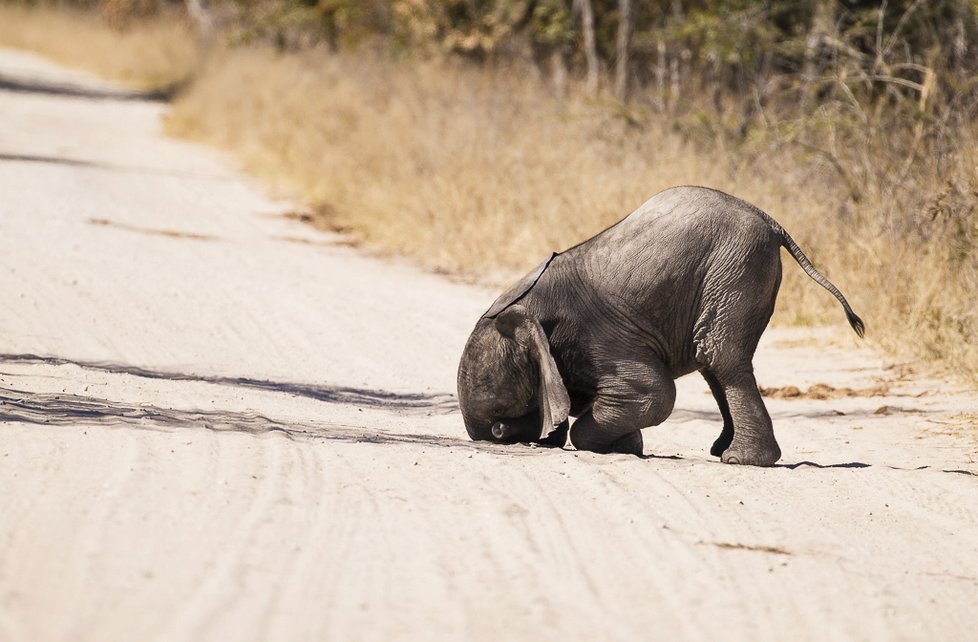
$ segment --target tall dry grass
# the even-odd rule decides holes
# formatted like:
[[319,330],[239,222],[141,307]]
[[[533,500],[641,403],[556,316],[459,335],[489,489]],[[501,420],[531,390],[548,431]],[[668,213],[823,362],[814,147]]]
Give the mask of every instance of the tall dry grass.
[[[427,267],[500,283],[532,267],[549,252],[576,243],[620,218],[657,191],[677,184],[702,184],[722,189],[757,204],[781,221],[820,268],[843,290],[868,324],[870,338],[897,354],[942,363],[972,377],[978,369],[977,318],[974,301],[978,277],[975,218],[967,214],[967,201],[977,195],[975,141],[940,167],[910,167],[905,175],[916,186],[896,194],[886,181],[873,181],[874,165],[901,161],[873,157],[887,150],[857,149],[874,141],[827,133],[828,148],[814,151],[773,141],[726,150],[722,142],[694,145],[664,116],[594,100],[557,97],[543,82],[519,70],[490,70],[433,62],[403,64],[374,58],[310,52],[286,55],[260,49],[243,49],[218,55],[174,106],[166,125],[171,133],[215,144],[237,153],[247,168],[312,206],[324,226],[343,230],[383,251],[411,255]],[[787,265],[775,323],[838,323],[844,319],[835,301],[792,265]],[[861,190],[857,201],[852,198],[853,180]]]
[[641,116],[599,101],[562,99],[517,72],[480,69],[436,62],[401,64],[369,58],[317,53],[281,54],[271,50],[241,49],[213,59],[192,89],[178,98],[165,123],[169,133],[202,140],[237,152],[247,169],[312,205],[323,225],[343,230],[382,250],[411,255],[431,269],[491,279],[510,277],[550,251],[573,244],[619,219],[657,191],[676,184],[709,184],[767,204],[772,211],[781,210],[788,192],[745,167],[738,169],[722,154],[693,150],[666,122],[636,122]]
[[199,61],[199,52],[193,29],[184,18],[176,14],[157,16],[150,20],[137,20],[114,26],[93,12],[84,12],[43,4],[28,7],[0,3],[0,46],[30,50],[63,64],[95,73],[110,80],[117,81],[139,90],[156,91],[168,90],[189,78]]

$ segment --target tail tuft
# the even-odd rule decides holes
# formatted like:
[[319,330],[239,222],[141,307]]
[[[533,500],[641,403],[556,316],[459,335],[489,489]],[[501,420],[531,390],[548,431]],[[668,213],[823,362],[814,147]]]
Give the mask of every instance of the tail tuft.
[[846,310],[846,315],[849,323],[853,329],[860,338],[863,338],[865,333],[865,325],[860,317],[850,310]]

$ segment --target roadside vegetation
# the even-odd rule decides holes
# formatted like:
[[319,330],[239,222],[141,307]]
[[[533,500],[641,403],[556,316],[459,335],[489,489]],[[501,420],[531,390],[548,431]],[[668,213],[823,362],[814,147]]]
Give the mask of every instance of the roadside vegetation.
[[108,4],[101,13],[69,3],[53,4],[0,3],[0,45],[34,51],[62,64],[86,70],[136,89],[149,92],[168,92],[190,77],[200,60],[195,33],[183,12],[170,7],[160,7],[145,15],[126,10],[114,19]]
[[[978,372],[978,249],[978,79],[978,3],[961,0],[862,2],[619,0],[495,0],[483,3],[424,0],[265,1],[215,4],[209,16],[210,53],[167,117],[168,132],[229,149],[250,170],[306,204],[318,225],[347,232],[374,249],[412,256],[431,269],[500,284],[533,266],[551,250],[562,249],[602,229],[666,186],[691,183],[713,186],[755,203],[780,220],[819,267],[843,290],[868,326],[868,337],[898,355],[937,363],[973,380]],[[787,260],[776,323],[842,323],[836,303]]]

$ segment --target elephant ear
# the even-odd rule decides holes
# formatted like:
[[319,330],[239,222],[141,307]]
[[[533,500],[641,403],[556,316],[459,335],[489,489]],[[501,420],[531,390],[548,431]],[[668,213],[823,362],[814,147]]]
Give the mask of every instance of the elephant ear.
[[551,256],[544,261],[528,274],[498,297],[487,312],[482,316],[485,318],[495,318],[504,310],[509,306],[519,301],[525,294],[531,290],[558,253],[554,252]]
[[545,439],[558,427],[567,420],[570,410],[570,399],[550,350],[549,342],[540,323],[521,305],[511,305],[498,314],[495,320],[495,327],[502,335],[515,340],[530,351],[532,358],[538,365],[540,388],[538,394],[540,407],[541,427],[540,439]]

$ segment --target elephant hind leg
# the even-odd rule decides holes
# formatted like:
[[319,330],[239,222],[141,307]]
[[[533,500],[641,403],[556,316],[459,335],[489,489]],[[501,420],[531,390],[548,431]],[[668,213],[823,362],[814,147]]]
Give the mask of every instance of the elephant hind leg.
[[[770,313],[765,310],[764,323],[756,326],[752,332],[741,333],[742,341],[734,345],[720,333],[709,332],[697,346],[697,359],[703,366],[702,371],[716,399],[724,420],[723,430],[711,449],[711,454],[721,457],[722,462],[767,466],[773,465],[780,457],[781,451],[774,436],[772,422],[758,389],[751,362],[753,353]],[[737,327],[752,327],[749,323]]]
[[[759,340],[771,317],[780,280],[780,263],[775,261],[775,269],[765,270],[762,264],[744,272],[740,282],[743,287],[734,288],[718,299],[698,320],[694,332],[696,358],[717,401],[724,419],[724,428],[711,449],[711,454],[720,456],[723,462],[770,466],[780,458],[780,449],[774,436],[771,419],[760,395],[753,372],[752,359]],[[767,275],[766,282],[751,283],[758,275]]]
[[[749,365],[735,374],[718,375],[717,379],[727,403],[732,422],[732,438],[726,448],[722,451],[721,460],[725,463],[741,464],[761,466],[771,466],[781,458],[781,450],[775,438],[771,419],[759,392],[752,370]],[[717,442],[723,440],[727,431],[726,427]],[[724,444],[716,443],[714,448]]]
[[620,363],[615,377],[600,385],[598,393],[590,409],[579,417],[570,428],[570,442],[578,449],[601,453],[619,453],[641,455],[643,450],[642,428],[660,424],[672,413],[676,392],[673,380],[663,365],[656,361],[647,363],[624,361]]

